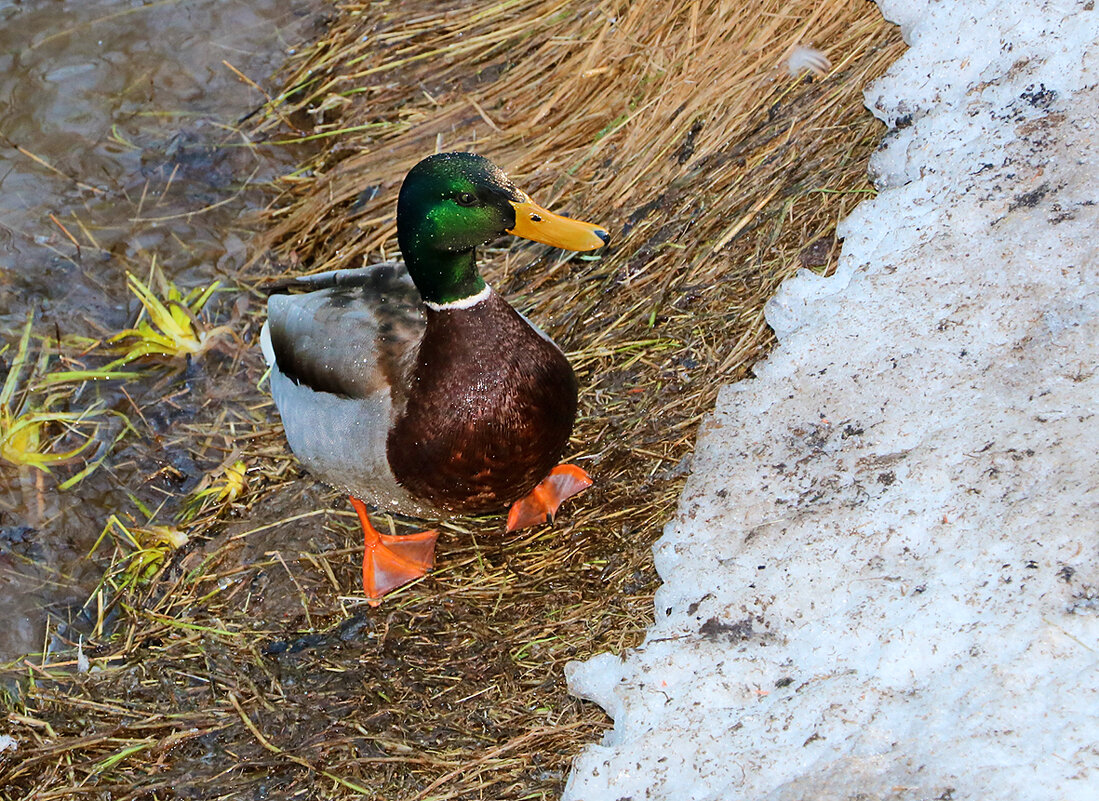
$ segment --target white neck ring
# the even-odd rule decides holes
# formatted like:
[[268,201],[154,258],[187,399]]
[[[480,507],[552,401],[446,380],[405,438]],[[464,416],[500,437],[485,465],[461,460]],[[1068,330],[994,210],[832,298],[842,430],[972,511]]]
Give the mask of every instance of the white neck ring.
[[441,311],[462,310],[471,308],[487,300],[493,292],[491,288],[487,283],[482,290],[472,295],[452,301],[444,303],[436,303],[424,300],[425,305],[429,308],[435,311]]

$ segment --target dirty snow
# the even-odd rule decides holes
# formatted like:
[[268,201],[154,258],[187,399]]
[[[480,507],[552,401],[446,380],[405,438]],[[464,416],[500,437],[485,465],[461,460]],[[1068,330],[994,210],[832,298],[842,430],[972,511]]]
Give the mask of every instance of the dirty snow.
[[602,705],[615,727],[577,759],[566,790],[567,801],[871,799],[1099,800],[1099,377],[1099,10],[1093,0],[878,0],[885,17],[899,24],[910,49],[866,94],[868,107],[891,127],[869,170],[882,193],[843,222],[844,249],[837,275],[825,280],[804,272],[784,285],[766,311],[781,345],[750,380],[725,388],[703,432],[677,515],[653,550],[663,584],[655,600],[655,622],[639,649],[568,666],[571,691]]

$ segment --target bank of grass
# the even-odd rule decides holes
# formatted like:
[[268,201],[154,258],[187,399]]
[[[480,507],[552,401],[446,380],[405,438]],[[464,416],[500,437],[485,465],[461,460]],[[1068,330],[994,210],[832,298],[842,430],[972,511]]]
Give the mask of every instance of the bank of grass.
[[[87,649],[93,672],[72,673],[77,664],[29,662],[5,673],[12,697],[6,727],[20,747],[0,754],[0,793],[12,798],[366,798],[404,800],[557,798],[573,756],[609,724],[602,710],[568,697],[562,673],[567,660],[637,645],[651,620],[656,585],[649,548],[675,510],[696,433],[722,384],[746,378],[773,342],[761,310],[780,282],[801,267],[828,274],[838,259],[835,224],[869,193],[866,162],[883,130],[862,107],[862,89],[902,53],[899,36],[870,3],[841,0],[738,0],[724,3],[508,1],[490,4],[415,2],[339,3],[326,33],[291,59],[284,84],[253,135],[267,141],[321,141],[319,154],[279,184],[246,283],[395,257],[395,195],[406,168],[434,150],[473,149],[493,159],[544,206],[601,224],[612,232],[612,249],[599,258],[569,256],[532,243],[507,241],[482,250],[481,263],[488,280],[568,350],[581,382],[581,411],[569,456],[593,474],[597,486],[567,504],[557,523],[505,538],[501,517],[444,522],[436,572],[372,609],[362,604],[357,566],[362,542],[340,498],[319,488],[288,456],[269,403],[260,391],[226,399],[220,413],[179,436],[197,442],[233,430],[247,477],[231,502],[203,504],[184,545],[152,578],[100,595]],[[787,75],[784,60],[797,45],[817,46],[834,64],[824,76]],[[255,301],[241,335],[254,336],[263,314]],[[258,352],[242,368],[253,383],[263,373]]]

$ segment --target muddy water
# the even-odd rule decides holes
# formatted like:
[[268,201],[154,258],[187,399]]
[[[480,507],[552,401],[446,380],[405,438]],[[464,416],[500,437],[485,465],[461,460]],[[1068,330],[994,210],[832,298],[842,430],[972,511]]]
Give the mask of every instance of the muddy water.
[[[315,34],[319,3],[303,0],[105,0],[0,2],[0,346],[10,345],[0,362],[2,380],[28,312],[33,313],[36,334],[100,337],[131,325],[139,308],[126,287],[126,270],[146,277],[153,262],[184,290],[219,278],[229,283],[244,260],[249,233],[240,218],[266,199],[259,187],[302,154],[284,149],[249,147],[242,122],[265,98],[237,72],[267,88],[291,46]],[[187,396],[189,375],[128,388],[128,398],[113,386],[87,386],[77,402],[85,405],[93,395],[104,407],[124,410],[133,397],[149,414],[100,471],[71,490],[60,492],[56,485],[73,470],[45,473],[0,462],[0,662],[47,649],[76,617],[102,572],[104,556],[86,557],[111,512],[140,521],[139,508],[156,508],[170,494],[193,483],[200,471],[184,448],[172,448],[168,438],[183,400],[160,412],[150,401],[159,396]],[[183,487],[158,487],[151,477],[168,469]]]

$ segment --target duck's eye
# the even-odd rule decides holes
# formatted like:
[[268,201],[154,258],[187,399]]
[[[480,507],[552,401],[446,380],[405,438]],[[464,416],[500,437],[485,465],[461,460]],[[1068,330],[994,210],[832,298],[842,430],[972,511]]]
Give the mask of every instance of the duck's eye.
[[477,198],[473,193],[463,192],[458,195],[456,199],[459,205],[468,207],[477,204]]

